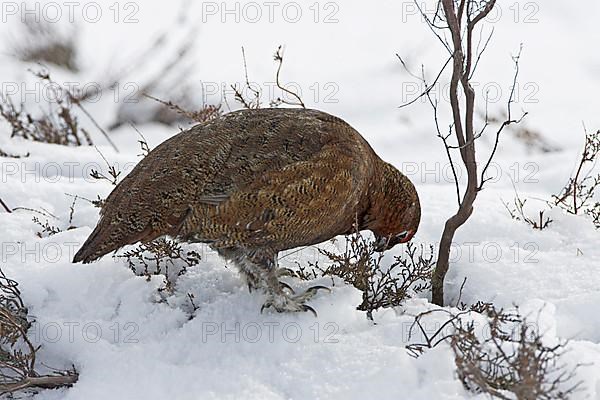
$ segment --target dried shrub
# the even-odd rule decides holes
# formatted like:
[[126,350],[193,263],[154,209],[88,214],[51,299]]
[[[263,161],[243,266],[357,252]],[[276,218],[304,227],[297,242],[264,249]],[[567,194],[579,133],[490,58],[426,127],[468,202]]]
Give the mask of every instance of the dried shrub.
[[[410,330],[411,337],[417,327],[425,342],[411,344],[406,347],[415,358],[425,351],[442,343],[447,343],[453,351],[458,375],[466,390],[476,393],[484,393],[496,398],[507,400],[513,399],[526,400],[567,400],[581,387],[581,382],[574,382],[575,373],[579,365],[570,370],[560,359],[566,350],[566,342],[561,342],[553,346],[545,345],[537,324],[530,324],[520,313],[518,309],[511,312],[496,309],[491,303],[479,302],[465,310],[455,313],[441,309],[430,310],[417,316]],[[434,313],[443,313],[448,315],[448,319],[432,334],[428,334],[423,318]],[[470,312],[475,312],[485,315],[487,323],[482,327],[478,326],[473,320],[463,321]]]
[[72,109],[74,105],[88,117],[88,118],[106,139],[117,153],[118,149],[106,132],[86,109],[83,104],[85,97],[83,93],[76,93],[54,81],[47,70],[43,69],[32,73],[47,85],[50,96],[48,104],[49,111],[37,117],[25,110],[23,104],[17,109],[9,96],[4,96],[0,91],[0,114],[10,125],[12,129],[11,137],[21,137],[25,139],[47,143],[75,146],[88,145],[93,144],[90,134],[84,128],[80,127],[77,116]]
[[131,124],[131,125],[141,138],[138,141],[141,151],[141,153],[137,155],[143,158],[147,156],[150,152],[151,151],[148,144],[146,139],[144,136],[137,128],[134,124]]
[[366,312],[369,319],[373,319],[372,312],[382,308],[398,306],[406,299],[427,291],[431,288],[430,280],[434,263],[432,246],[427,256],[423,246],[419,247],[408,242],[404,256],[395,256],[394,262],[390,266],[383,265],[383,253],[375,251],[375,243],[358,232],[349,236],[344,253],[338,254],[325,250],[318,250],[332,262],[325,268],[319,267],[318,263],[309,265],[310,269],[300,268],[296,274],[303,279],[313,279],[323,276],[336,276],[363,292],[363,301],[356,309]]
[[[100,150],[97,147],[96,150],[103,160],[107,167],[107,175],[98,170],[91,169],[90,173],[90,177],[97,180],[105,180],[115,187],[119,182],[119,178],[121,177],[122,171],[113,164],[111,164]],[[138,156],[144,157],[148,155],[150,151],[147,141],[140,131],[132,124],[133,127],[140,137],[139,141],[141,152]],[[98,194],[95,200],[84,199],[89,202],[95,207],[100,208],[104,206],[106,199],[100,197]]]
[[[220,105],[205,104],[205,98],[203,90],[199,90],[197,86],[189,83],[190,72],[195,68],[192,50],[198,37],[194,28],[185,35],[186,40],[170,40],[173,32],[178,29],[179,24],[161,34],[135,59],[128,61],[126,68],[111,80],[105,88],[113,88],[118,86],[120,82],[125,82],[129,81],[123,101],[119,103],[116,120],[110,125],[109,129],[116,129],[125,124],[159,123],[167,125],[186,124],[206,121],[221,115]],[[154,74],[138,85],[133,85],[131,81],[137,81],[148,65],[156,65],[156,60],[166,60],[159,64]],[[169,101],[160,100],[160,98],[169,98]],[[201,92],[201,101],[197,101],[200,97],[198,92]]]
[[[489,337],[484,339],[477,338],[474,324],[458,324],[450,342],[451,347],[454,353],[459,377],[467,389],[474,392],[483,392],[505,400],[512,399],[502,392],[512,392],[518,399],[531,400],[568,399],[580,385],[579,383],[571,384],[576,371],[567,371],[566,366],[560,363],[559,358],[565,351],[563,342],[551,347],[544,345],[536,325],[529,324],[518,315],[513,316],[516,320],[491,310]],[[511,330],[507,330],[507,322],[511,322],[513,326]]]
[[[547,139],[542,133],[524,125],[518,124],[520,125],[513,125],[509,131],[529,152],[550,153],[559,152],[561,148]],[[489,123],[500,123],[506,119],[506,115],[503,111],[495,115],[488,114],[487,109],[485,113],[479,113],[481,118],[487,118]]]
[[512,132],[513,136],[526,147],[529,151],[537,151],[543,153],[550,153],[557,152],[561,150],[558,146],[549,142],[540,132],[532,130],[531,128],[517,126]]
[[67,371],[55,371],[49,375],[40,375],[36,370],[36,354],[40,347],[34,345],[28,337],[27,333],[32,324],[28,317],[28,311],[22,300],[17,282],[9,278],[0,269],[0,395],[34,387],[47,388],[54,388],[73,385],[79,376],[75,370]]
[[12,49],[18,59],[26,62],[49,63],[59,66],[74,72],[78,72],[77,59],[77,50],[74,40],[77,36],[74,28],[67,32],[60,32],[57,24],[46,21],[43,19],[36,21],[29,18],[25,18],[22,24],[22,28],[18,36],[18,40],[12,37]]
[[[202,105],[200,109],[195,111],[189,110],[171,101],[165,101],[147,94],[145,96],[165,106],[167,110],[170,110],[174,112],[178,115],[184,117],[188,123],[195,122],[202,123],[219,117],[222,115],[221,106],[209,105]],[[163,119],[162,121],[157,120],[157,122],[170,123]],[[181,118],[177,119],[174,119],[171,123],[181,120]]]
[[41,116],[36,117],[24,109],[23,103],[17,108],[9,97],[0,95],[0,115],[10,124],[12,132],[10,137],[21,137],[28,140],[56,144],[74,146],[89,145],[93,144],[88,132],[79,126],[77,117],[73,112],[71,103],[65,99],[57,92],[57,88],[52,86],[50,90],[54,93],[53,97],[56,101],[49,112],[44,112]]
[[[260,109],[261,107],[262,89],[259,87],[254,87],[249,83],[247,64],[245,52],[243,45],[241,49],[242,55],[245,79],[245,84],[244,88],[239,88],[237,84],[230,86],[234,93],[234,97],[235,101],[242,105],[243,108],[250,109]],[[250,95],[249,97],[244,94],[243,89],[247,90]]]
[[546,210],[542,210],[538,211],[538,216],[535,218],[529,216],[525,213],[524,209],[527,199],[522,200],[519,195],[515,189],[515,197],[512,205],[507,202],[502,201],[512,219],[519,221],[523,221],[532,227],[533,229],[542,230],[548,227],[553,221],[550,217],[544,216]]
[[[245,79],[245,84],[242,88],[235,85],[230,86],[234,93],[234,98],[243,108],[250,109],[260,109],[262,106],[262,88],[252,86],[249,80],[245,51],[243,47],[241,47]],[[273,58],[277,65],[277,69],[275,75],[275,85],[282,92],[282,96],[270,99],[268,104],[273,108],[278,107],[283,104],[291,106],[298,106],[306,109],[305,104],[299,95],[295,92],[289,89],[285,88],[280,79],[280,75],[284,59],[283,54],[283,48],[280,44],[275,52]],[[292,101],[282,98],[286,95],[291,96]]]
[[274,61],[277,63],[276,80],[276,85],[282,92],[291,96],[294,98],[294,101],[290,101],[286,100],[281,97],[276,98],[270,102],[271,107],[277,107],[282,104],[294,106],[299,106],[303,108],[306,108],[304,103],[300,96],[295,92],[288,89],[284,87],[280,81],[280,74],[283,64],[284,59],[282,46],[280,45],[277,49],[273,57]]
[[596,202],[593,206],[588,207],[586,210],[586,214],[591,217],[592,221],[596,228],[600,229],[600,202]]
[[306,266],[302,264],[298,261],[295,261],[296,267],[294,271],[295,276],[296,276],[302,280],[309,281],[317,279],[323,276],[325,269],[320,268],[318,261],[314,262],[308,261]]
[[122,171],[117,169],[114,165],[111,165],[103,154],[96,148],[97,151],[100,155],[103,160],[106,164],[108,168],[108,177],[99,171],[92,168],[90,172],[90,177],[97,180],[105,180],[109,182],[114,186],[116,186]]
[[[87,98],[88,93],[85,93],[79,90],[73,91],[62,86],[52,79],[48,71],[42,70],[33,73],[36,76],[50,86],[56,89],[60,94],[62,99],[64,97],[69,103],[75,105],[80,111],[84,113],[97,129],[104,137],[114,150],[118,153],[119,150],[108,134],[93,117],[84,106],[83,103]],[[86,137],[90,145],[91,143],[91,139],[85,130],[81,131]]]
[[62,232],[62,230],[56,226],[52,225],[51,226],[48,220],[46,220],[43,224],[41,221],[38,217],[34,216],[32,219],[33,222],[40,226],[42,230],[37,232],[36,235],[40,238],[47,236],[51,236],[56,234]]
[[32,221],[42,228],[36,234],[39,238],[48,237],[67,230],[75,229],[76,227],[72,224],[74,215],[76,202],[81,197],[66,194],[74,198],[69,208],[69,215],[67,224],[62,224],[62,228],[56,225],[50,225],[48,218],[51,218],[56,221],[60,221],[60,218],[43,209],[41,210],[30,209],[21,207],[15,209],[21,209],[35,213],[47,218],[43,223],[37,216],[33,216]]
[[[552,195],[552,200],[547,202],[547,206],[552,207],[558,206],[569,213],[575,215],[584,214],[590,217],[596,228],[600,228],[600,201],[596,200],[598,198],[596,190],[600,185],[600,173],[594,174],[594,170],[597,158],[600,153],[600,131],[590,134],[586,133],[585,144],[575,172],[569,179],[558,195]],[[537,217],[530,217],[525,213],[524,208],[527,200],[522,200],[515,189],[515,197],[512,204],[502,201],[511,217],[515,220],[524,222],[536,229],[542,230],[546,228],[554,221],[545,215],[546,210],[539,210]]]
[[153,275],[165,275],[165,286],[163,290],[172,290],[173,284],[175,278],[184,274],[188,268],[198,264],[201,259],[200,254],[192,250],[184,251],[181,246],[176,240],[164,238],[160,238],[150,242],[138,244],[133,248],[116,257],[125,259],[130,269],[138,276],[145,276],[149,282]]
[[91,201],[92,205],[93,205],[98,208],[102,208],[105,205],[106,199],[101,198],[98,194],[97,197],[97,199]]
[[22,158],[26,158],[30,156],[30,154],[28,151],[26,154],[22,155],[8,153],[0,149],[0,157],[9,158],[15,158],[17,159]]
[[581,212],[591,217],[597,228],[600,228],[600,201],[593,202],[596,194],[596,190],[600,185],[600,173],[594,175],[593,171],[600,149],[600,130],[594,133],[586,133],[585,138],[585,144],[575,174],[571,176],[561,191],[558,195],[553,195],[553,204],[562,208],[571,214],[577,215]]

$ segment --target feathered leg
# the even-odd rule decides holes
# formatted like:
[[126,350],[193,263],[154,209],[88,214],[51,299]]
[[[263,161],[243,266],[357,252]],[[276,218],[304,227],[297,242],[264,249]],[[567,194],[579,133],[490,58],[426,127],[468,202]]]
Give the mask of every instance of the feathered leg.
[[[295,296],[292,288],[284,282],[280,282],[279,277],[290,274],[290,270],[283,268],[278,268],[276,255],[263,250],[255,251],[244,251],[228,249],[224,251],[220,250],[220,254],[234,262],[246,278],[250,290],[257,289],[262,289],[267,295],[267,299],[261,310],[272,307],[278,312],[287,312],[310,311],[316,315],[315,310],[304,303],[313,297],[319,289],[330,290],[323,286],[316,286],[308,289],[305,293]],[[286,293],[287,290],[290,294]]]

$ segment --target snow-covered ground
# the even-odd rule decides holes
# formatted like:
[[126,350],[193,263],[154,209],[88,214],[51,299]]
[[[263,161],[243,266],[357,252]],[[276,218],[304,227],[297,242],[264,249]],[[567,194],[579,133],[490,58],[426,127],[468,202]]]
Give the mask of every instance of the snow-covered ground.
[[[320,294],[311,303],[319,316],[259,313],[263,297],[249,293],[234,269],[202,247],[203,261],[178,279],[173,295],[159,294],[162,279],[155,277],[150,283],[130,272],[124,261],[107,257],[91,265],[73,265],[70,260],[97,222],[98,208],[78,199],[72,221],[73,229],[40,239],[30,210],[0,213],[2,243],[0,267],[20,283],[24,300],[37,322],[32,333],[42,346],[38,360],[54,368],[76,367],[81,376],[73,388],[37,393],[35,399],[260,399],[367,398],[448,399],[483,398],[466,392],[456,376],[451,350],[441,345],[415,360],[405,351],[412,316],[431,307],[425,299],[411,299],[402,309],[377,312],[374,325],[355,307],[362,301],[360,291],[338,282],[330,294]],[[405,72],[394,53],[399,53],[416,72],[423,63],[430,82],[445,59],[440,43],[431,35],[410,1],[379,1],[371,3],[345,0],[341,2],[288,2],[262,3],[158,1],[120,3],[100,1],[93,4],[103,13],[96,23],[94,11],[81,4],[74,8],[80,73],[49,67],[57,82],[103,83],[143,52],[161,32],[170,31],[171,51],[152,54],[120,81],[118,90],[105,91],[99,100],[86,106],[103,127],[114,123],[119,104],[173,57],[177,45],[195,35],[194,64],[187,75],[190,84],[204,85],[207,102],[222,102],[222,89],[245,80],[240,48],[245,47],[250,81],[272,86],[276,67],[271,56],[279,44],[286,45],[282,79],[297,84],[308,107],[317,108],[342,117],[362,133],[382,157],[404,171],[416,184],[424,211],[416,243],[437,243],[445,220],[454,212],[456,201],[444,149],[435,134],[429,105],[420,101],[407,108],[397,108],[421,89],[415,79]],[[490,114],[503,111],[514,73],[511,57],[523,42],[515,112],[529,111],[523,125],[541,134],[561,151],[550,153],[528,150],[510,131],[503,137],[493,170],[497,177],[478,197],[473,217],[457,234],[446,292],[447,303],[455,304],[464,278],[463,302],[490,301],[500,307],[520,306],[521,311],[537,320],[548,341],[570,339],[565,359],[571,367],[581,362],[577,377],[584,385],[573,399],[600,399],[600,314],[595,310],[600,300],[600,234],[586,217],[567,215],[558,208],[548,212],[554,223],[540,232],[510,217],[501,202],[514,198],[513,182],[534,213],[568,181],[583,145],[583,121],[590,132],[599,129],[600,55],[597,51],[599,3],[594,0],[571,3],[552,0],[541,2],[499,2],[500,11],[485,27],[496,32],[476,74],[479,99],[488,89],[499,97],[489,105]],[[9,125],[0,122],[0,150],[31,156],[21,159],[1,158],[0,197],[11,207],[43,209],[59,218],[48,222],[66,230],[73,194],[90,199],[109,194],[111,184],[89,178],[90,169],[108,169],[94,147],[66,147],[9,138]],[[36,66],[14,60],[7,40],[0,65],[3,91],[34,110],[44,107],[43,90],[27,70]],[[106,159],[127,172],[141,158],[137,133],[127,124],[110,133],[121,153],[116,153],[83,114],[81,119]],[[15,2],[16,16],[4,1],[0,35],[17,37],[22,3]],[[137,124],[152,148],[179,130],[155,124]],[[284,260],[293,267],[293,257],[304,263],[319,257],[314,249],[306,249]],[[479,141],[479,157],[484,160],[494,140],[490,134]],[[69,27],[68,6],[59,2],[61,28]],[[438,89],[445,118],[448,106],[442,85]],[[191,292],[199,309],[189,321]],[[54,13],[39,2],[39,14]],[[296,287],[310,286],[308,282],[291,282]],[[237,107],[229,90],[228,105]]]

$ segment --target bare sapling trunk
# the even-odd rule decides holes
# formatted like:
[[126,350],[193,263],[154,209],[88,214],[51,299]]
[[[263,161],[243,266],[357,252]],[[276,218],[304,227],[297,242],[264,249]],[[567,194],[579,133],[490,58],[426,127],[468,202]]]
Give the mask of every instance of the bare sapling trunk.
[[[518,64],[520,53],[514,57],[515,69],[513,84],[507,106],[507,116],[497,130],[493,148],[482,168],[478,166],[476,155],[476,142],[484,133],[488,125],[487,112],[483,128],[479,130],[475,128],[474,119],[476,103],[476,97],[471,81],[478,63],[491,38],[491,32],[481,50],[477,45],[477,52],[473,53],[473,33],[476,27],[494,8],[496,1],[454,0],[438,0],[436,13],[432,19],[421,12],[428,25],[449,53],[449,58],[431,85],[426,84],[424,73],[421,79],[425,84],[425,89],[418,98],[426,96],[434,111],[434,118],[438,136],[442,140],[454,174],[458,207],[457,212],[447,220],[441,237],[436,265],[432,278],[432,303],[444,306],[444,281],[449,268],[451,246],[455,233],[471,216],[477,195],[487,180],[486,172],[497,150],[500,134],[505,127],[513,123],[518,123],[526,114],[518,120],[511,119],[511,109],[518,71]],[[445,134],[441,132],[438,119],[438,100],[432,98],[431,90],[437,83],[445,69],[449,64],[453,65],[449,91],[452,116],[449,133]],[[457,149],[467,174],[467,184],[462,193],[458,180],[452,154]],[[447,41],[445,32],[450,34],[451,42]],[[449,140],[455,140],[456,144],[450,145]],[[399,59],[406,68],[404,61]],[[402,106],[410,105],[413,101]],[[464,96],[460,96],[461,90]]]

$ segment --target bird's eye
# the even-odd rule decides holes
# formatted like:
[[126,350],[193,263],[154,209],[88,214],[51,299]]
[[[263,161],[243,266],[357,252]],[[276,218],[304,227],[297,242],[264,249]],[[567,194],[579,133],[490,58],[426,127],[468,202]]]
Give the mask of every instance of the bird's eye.
[[408,236],[409,232],[410,231],[404,231],[402,232],[396,236],[399,239],[404,239]]

